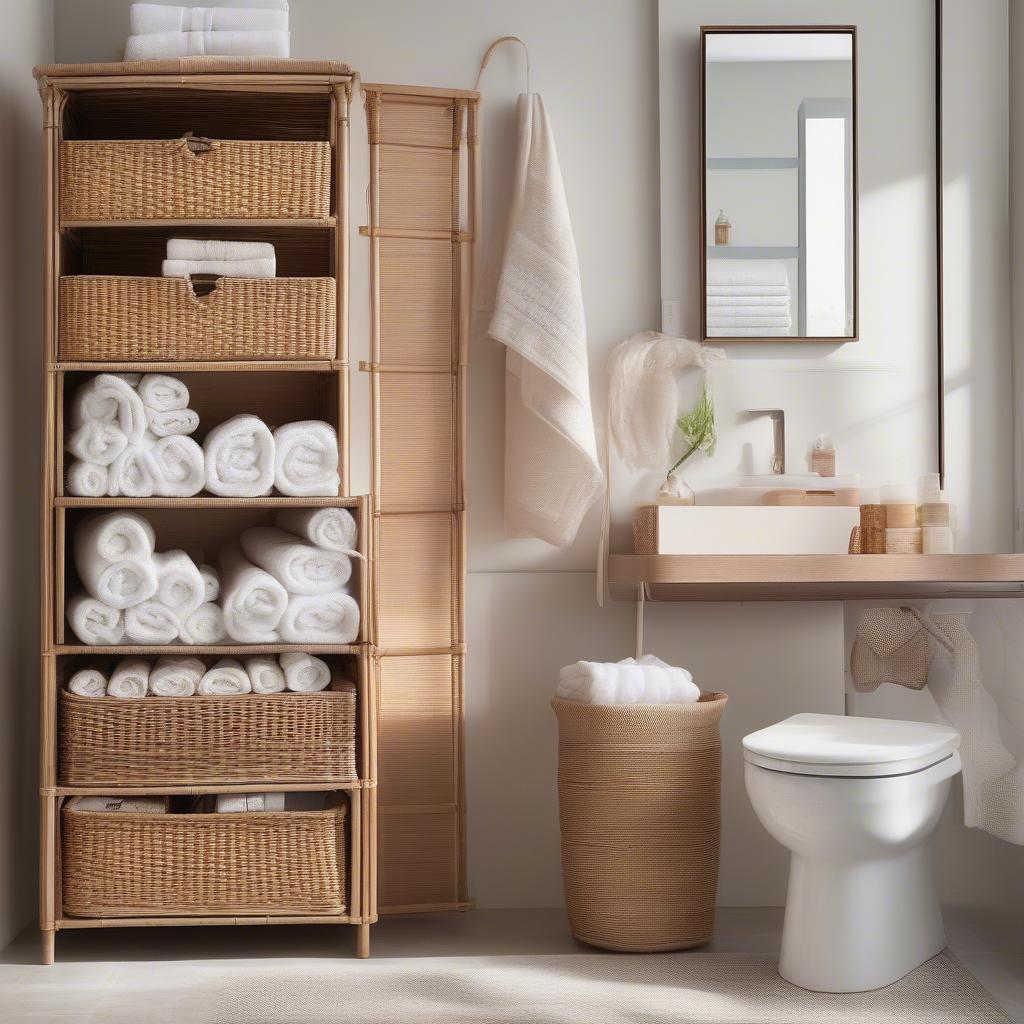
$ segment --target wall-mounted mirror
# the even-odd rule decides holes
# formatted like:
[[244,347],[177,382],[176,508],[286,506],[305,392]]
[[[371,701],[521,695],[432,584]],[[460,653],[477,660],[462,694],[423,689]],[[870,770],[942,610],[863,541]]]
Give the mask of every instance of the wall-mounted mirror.
[[858,282],[856,29],[852,27],[735,27],[701,28],[702,83],[701,108],[702,177],[702,338],[751,340],[850,340],[858,337]]

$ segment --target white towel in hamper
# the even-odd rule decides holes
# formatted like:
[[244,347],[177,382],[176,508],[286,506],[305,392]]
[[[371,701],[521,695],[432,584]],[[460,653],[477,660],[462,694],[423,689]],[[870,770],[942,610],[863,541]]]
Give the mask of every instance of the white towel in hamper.
[[275,455],[275,486],[280,493],[291,496],[337,496],[340,487],[338,438],[335,428],[325,421],[308,420],[289,423],[279,427],[274,431]]
[[329,666],[322,659],[306,653],[289,652],[280,655],[280,662],[288,690],[296,692],[317,692],[326,689],[331,680],[331,672]]
[[131,642],[142,645],[166,645],[176,641],[181,630],[181,620],[178,614],[159,601],[151,599],[134,605],[125,610],[125,630],[128,638]]
[[128,447],[128,438],[117,424],[93,420],[89,420],[75,430],[66,438],[65,450],[80,460],[100,466],[108,466]]
[[271,793],[238,793],[217,794],[215,802],[215,813],[271,812],[285,810],[286,793],[282,792]]
[[285,677],[277,659],[268,655],[255,655],[243,658],[243,664],[251,680],[253,693],[266,694],[281,692],[286,690]]
[[291,509],[279,511],[275,516],[275,522],[278,527],[324,549],[349,553],[356,549],[358,530],[354,515],[346,508],[325,508]]
[[101,672],[95,669],[81,669],[73,674],[67,684],[67,689],[76,695],[91,698],[105,696],[108,680]]
[[75,496],[90,497],[106,496],[108,489],[109,472],[108,467],[80,461],[72,461],[67,469],[66,478],[66,485],[68,493]]
[[163,656],[158,658],[151,671],[149,679],[149,693],[154,696],[175,697],[184,697],[193,696],[197,691],[200,681],[206,670],[204,663],[196,657]]
[[562,669],[556,694],[559,698],[584,703],[608,705],[627,704],[683,704],[696,702],[700,696],[700,690],[693,682],[691,673],[682,668],[674,667],[651,655],[645,655],[640,659],[627,658],[617,663],[604,663],[581,661]]
[[237,240],[191,239],[169,238],[166,245],[166,258],[176,260],[229,262],[234,261],[248,261],[275,258],[275,249],[272,243],[247,240],[243,241]]
[[150,665],[148,661],[138,658],[126,658],[119,662],[112,673],[108,682],[107,692],[109,696],[134,699],[143,698],[147,695],[150,672]]
[[185,644],[196,645],[212,645],[220,643],[228,638],[223,612],[219,605],[211,602],[205,602],[186,617],[182,623],[179,639]]
[[221,658],[203,676],[199,686],[199,693],[203,695],[232,695],[249,693],[252,691],[251,680],[242,665],[235,658]]
[[244,531],[240,539],[243,550],[249,559],[275,577],[291,595],[313,595],[329,593],[342,589],[351,577],[351,559],[342,552],[325,550],[304,542],[293,535],[273,527],[255,527]]
[[120,644],[125,636],[124,627],[123,612],[108,605],[84,593],[79,593],[69,598],[66,603],[66,619],[73,633],[81,643],[92,646],[106,646]]
[[288,592],[273,576],[249,562],[236,545],[230,545],[221,552],[221,606],[228,636],[239,643],[274,643],[280,638],[277,629],[288,604]]
[[274,278],[276,274],[276,262],[274,258],[264,259],[222,261],[202,260],[162,260],[161,277],[188,277],[192,275],[211,275],[221,277],[254,278]]
[[358,637],[360,622],[360,610],[357,601],[345,592],[310,596],[291,596],[279,626],[280,638],[289,643],[332,644],[352,644]]

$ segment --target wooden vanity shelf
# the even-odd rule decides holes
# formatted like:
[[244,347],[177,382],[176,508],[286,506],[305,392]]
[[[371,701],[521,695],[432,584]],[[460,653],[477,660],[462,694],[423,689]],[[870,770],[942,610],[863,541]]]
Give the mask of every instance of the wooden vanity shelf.
[[609,558],[608,575],[610,591],[616,599],[664,601],[751,601],[848,600],[959,597],[1024,597],[1024,554],[894,555],[697,555],[613,554]]

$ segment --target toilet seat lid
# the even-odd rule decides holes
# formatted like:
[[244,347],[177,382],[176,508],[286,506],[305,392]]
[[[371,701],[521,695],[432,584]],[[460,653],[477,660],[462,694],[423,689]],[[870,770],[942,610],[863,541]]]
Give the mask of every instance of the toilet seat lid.
[[959,747],[960,735],[952,728],[931,723],[805,713],[795,715],[776,724],[748,735],[743,739],[744,757],[747,762],[778,771],[810,775],[872,777],[907,774],[922,770],[949,757]]

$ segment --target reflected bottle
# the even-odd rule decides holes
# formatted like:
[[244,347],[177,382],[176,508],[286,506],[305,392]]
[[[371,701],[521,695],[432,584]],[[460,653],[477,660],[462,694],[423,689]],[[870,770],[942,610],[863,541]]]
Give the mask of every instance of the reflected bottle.
[[731,223],[721,208],[715,222],[715,246],[726,246],[730,244]]

